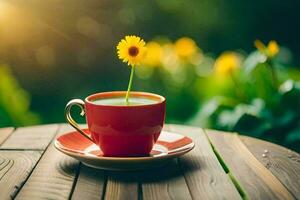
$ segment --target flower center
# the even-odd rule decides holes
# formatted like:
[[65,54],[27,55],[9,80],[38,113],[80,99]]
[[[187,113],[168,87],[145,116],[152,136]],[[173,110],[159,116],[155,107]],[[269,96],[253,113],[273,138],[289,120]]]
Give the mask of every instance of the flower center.
[[137,47],[133,46],[131,46],[128,50],[129,55],[133,57],[137,56],[139,52],[139,49]]

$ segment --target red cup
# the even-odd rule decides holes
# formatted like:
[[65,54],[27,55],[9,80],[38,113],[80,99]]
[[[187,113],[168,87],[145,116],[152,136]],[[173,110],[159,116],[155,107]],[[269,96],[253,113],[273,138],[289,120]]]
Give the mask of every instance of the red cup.
[[[126,92],[124,91],[118,91],[114,92],[107,92],[94,94],[89,96],[83,101],[80,99],[73,99],[66,105],[65,114],[66,120],[81,134],[99,146],[105,156],[121,157],[134,156],[144,156],[149,154],[158,138],[162,130],[165,118],[166,104],[165,98],[159,95],[143,92],[130,92],[130,97],[141,97],[154,100],[158,103],[153,104],[124,106],[106,105],[101,105],[93,103],[94,100],[101,99],[121,97],[125,98]],[[86,114],[86,119],[91,136],[84,132],[78,125],[71,116],[70,112],[72,105],[78,105],[82,110],[81,115]]]

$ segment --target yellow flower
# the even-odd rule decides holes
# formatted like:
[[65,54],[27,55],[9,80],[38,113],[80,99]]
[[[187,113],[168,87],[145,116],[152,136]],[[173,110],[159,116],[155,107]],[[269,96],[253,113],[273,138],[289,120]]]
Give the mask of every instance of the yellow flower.
[[264,53],[265,49],[266,51],[266,47],[260,40],[256,40],[254,41],[254,45],[260,52]]
[[278,54],[279,50],[279,47],[276,41],[272,40],[268,43],[267,50],[268,48],[268,53],[270,57],[273,57]]
[[145,44],[144,40],[139,37],[135,36],[126,36],[125,39],[123,39],[118,43],[117,48],[117,53],[120,60],[121,58],[121,60],[129,65],[134,66],[141,63],[142,60],[144,56],[146,48],[145,49]]
[[197,52],[198,48],[195,42],[190,38],[186,37],[183,37],[179,39],[175,42],[175,50],[178,56],[182,58],[189,58],[195,54]]
[[262,53],[269,57],[273,57],[277,55],[280,49],[279,46],[276,41],[272,40],[268,43],[268,46],[266,46],[259,40],[255,40],[254,44],[257,49]]
[[174,44],[172,43],[167,43],[162,46],[163,50],[162,63],[162,65],[167,71],[172,72],[176,71],[179,68],[180,62],[179,58],[175,50]]
[[223,52],[216,60],[214,66],[216,73],[219,74],[224,75],[232,73],[235,70],[240,67],[241,63],[241,61],[240,57],[237,53],[231,52]]
[[142,64],[144,64],[148,66],[159,66],[161,63],[162,55],[163,51],[161,45],[159,43],[152,41],[150,43],[149,41],[146,45],[147,52],[144,59],[143,58]]

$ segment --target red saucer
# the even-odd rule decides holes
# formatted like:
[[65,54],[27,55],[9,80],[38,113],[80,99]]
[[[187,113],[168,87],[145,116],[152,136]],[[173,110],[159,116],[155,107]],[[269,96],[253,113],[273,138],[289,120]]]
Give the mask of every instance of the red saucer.
[[[194,142],[189,137],[183,136],[179,134],[166,131],[162,131],[160,135],[149,156],[139,157],[108,157],[104,156],[102,152],[98,146],[90,141],[84,137],[77,131],[74,131],[63,134],[56,139],[54,144],[57,149],[62,152],[82,162],[84,164],[96,168],[111,170],[135,170],[151,168],[157,167],[173,158],[177,157],[184,154],[188,152],[194,148]],[[89,132],[86,129],[85,132]]]

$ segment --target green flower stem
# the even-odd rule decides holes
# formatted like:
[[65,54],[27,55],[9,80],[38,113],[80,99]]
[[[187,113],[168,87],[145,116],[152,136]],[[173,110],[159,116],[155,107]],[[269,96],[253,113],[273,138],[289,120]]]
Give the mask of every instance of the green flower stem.
[[269,60],[268,59],[267,64],[270,69],[272,77],[273,85],[276,90],[278,87],[278,77],[276,72],[276,68],[275,70],[273,63]]
[[134,64],[131,68],[130,79],[128,84],[128,88],[126,94],[125,100],[127,105],[129,105],[129,98],[132,85],[133,78],[135,69],[135,68]]
[[239,82],[236,78],[234,74],[232,73],[234,72],[230,72],[230,76],[233,83],[235,87],[236,93],[237,91],[237,95],[241,98],[242,101],[247,102],[247,98],[244,92],[241,88]]

